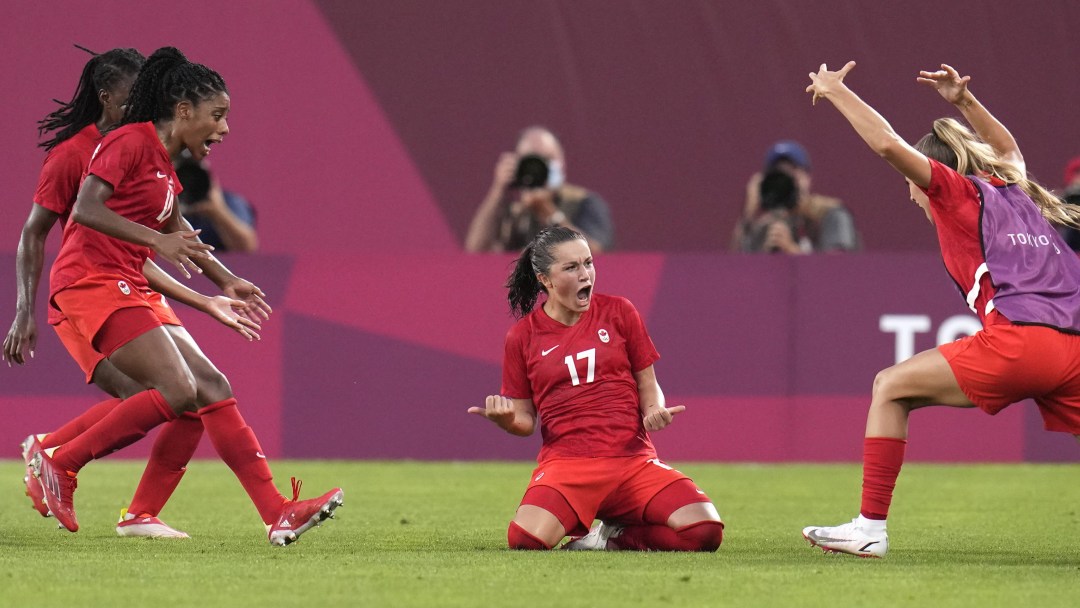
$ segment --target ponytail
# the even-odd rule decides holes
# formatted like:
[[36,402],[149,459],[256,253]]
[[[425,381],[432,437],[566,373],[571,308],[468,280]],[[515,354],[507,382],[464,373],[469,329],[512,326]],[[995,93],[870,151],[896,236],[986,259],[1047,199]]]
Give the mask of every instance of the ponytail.
[[521,319],[532,310],[536,303],[539,293],[547,291],[539,280],[538,275],[547,273],[554,262],[553,249],[559,244],[576,239],[586,240],[582,234],[566,227],[556,226],[542,231],[527,245],[516,261],[513,269],[504,286],[508,289],[508,299],[511,315]]
[[983,141],[965,125],[953,118],[942,118],[934,121],[932,131],[917,142],[915,148],[926,156],[952,168],[962,175],[984,175],[999,179],[1007,184],[1015,184],[1032,199],[1046,220],[1055,224],[1080,227],[1080,208],[1067,204],[1037,182],[1028,179],[1024,171],[1012,164],[1001,160],[992,146]]
[[190,62],[182,52],[174,47],[162,47],[155,51],[146,62],[132,88],[126,112],[121,124],[167,120],[172,120],[175,104],[187,99],[194,105],[219,93],[227,92],[224,81],[217,73],[203,65]]

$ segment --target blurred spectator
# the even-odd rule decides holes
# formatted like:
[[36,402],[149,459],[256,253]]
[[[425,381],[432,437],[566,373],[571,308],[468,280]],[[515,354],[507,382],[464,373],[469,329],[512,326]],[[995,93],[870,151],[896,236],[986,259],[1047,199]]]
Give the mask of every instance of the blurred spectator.
[[533,126],[524,130],[518,140],[515,152],[504,152],[497,162],[491,187],[472,220],[465,242],[465,250],[472,252],[519,251],[527,245],[540,230],[557,224],[585,234],[593,253],[612,248],[614,229],[607,203],[596,194],[585,189],[565,182],[566,168],[562,147],[554,135],[546,128]]
[[205,163],[186,157],[176,162],[176,172],[183,188],[178,198],[181,213],[195,229],[202,229],[199,237],[202,241],[213,246],[217,251],[252,252],[258,249],[258,240],[255,228],[256,212],[245,198],[233,192],[222,189],[218,181],[210,172]]
[[860,246],[858,234],[851,214],[839,199],[811,192],[810,156],[799,143],[788,140],[775,143],[767,152],[764,171],[753,175],[748,183],[743,215],[737,223],[732,243],[733,250],[748,252],[771,252],[793,254],[858,250]]
[[[1062,193],[1062,198],[1068,203],[1074,205],[1080,205],[1080,155],[1070,161],[1065,168],[1064,179],[1064,189]],[[1075,251],[1080,252],[1080,229],[1068,227],[1060,227],[1059,230],[1066,243]]]

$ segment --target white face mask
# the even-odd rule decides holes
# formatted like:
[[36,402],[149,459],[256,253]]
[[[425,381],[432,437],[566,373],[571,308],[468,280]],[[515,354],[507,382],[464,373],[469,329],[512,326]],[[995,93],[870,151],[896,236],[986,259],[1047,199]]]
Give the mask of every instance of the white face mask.
[[565,176],[562,164],[562,162],[558,160],[550,160],[548,170],[547,188],[552,189],[556,189],[562,186],[565,182]]

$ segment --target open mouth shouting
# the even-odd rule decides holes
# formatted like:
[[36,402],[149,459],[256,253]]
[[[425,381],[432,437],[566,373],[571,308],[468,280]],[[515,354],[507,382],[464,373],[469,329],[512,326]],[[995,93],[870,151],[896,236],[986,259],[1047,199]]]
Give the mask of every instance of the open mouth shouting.
[[591,298],[592,286],[591,284],[583,287],[576,292],[576,300],[578,305],[584,307],[589,305]]

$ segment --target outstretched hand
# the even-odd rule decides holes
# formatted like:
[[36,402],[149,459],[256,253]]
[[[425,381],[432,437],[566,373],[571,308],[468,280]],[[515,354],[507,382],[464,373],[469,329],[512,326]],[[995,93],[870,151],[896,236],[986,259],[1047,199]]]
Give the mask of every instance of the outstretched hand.
[[843,86],[843,79],[857,64],[853,61],[848,61],[840,70],[834,71],[829,71],[825,63],[821,64],[818,73],[808,73],[812,83],[806,88],[806,92],[812,93],[812,104],[816,104],[817,99],[825,97],[829,94],[841,89]]
[[153,248],[159,255],[170,262],[182,273],[185,278],[191,279],[189,267],[199,273],[203,273],[195,262],[195,258],[207,258],[214,247],[199,241],[197,237],[201,230],[181,230],[163,234],[158,238]]
[[265,299],[266,295],[259,287],[244,279],[238,278],[224,287],[223,292],[227,297],[242,301],[245,305],[241,314],[259,325],[264,320],[268,320],[272,309]]
[[216,296],[211,298],[207,306],[207,313],[215,319],[238,333],[249,341],[256,340],[261,340],[261,336],[256,332],[261,329],[260,325],[243,314],[248,305],[243,301],[223,296]]
[[669,407],[660,406],[651,409],[643,418],[644,427],[648,431],[657,431],[665,428],[673,422],[674,415],[685,411],[686,407],[682,405]]
[[946,101],[952,104],[960,103],[964,98],[967,89],[967,85],[971,78],[970,76],[961,77],[956,69],[946,64],[941,64],[941,69],[936,71],[920,71],[916,82],[925,84],[936,89]]

